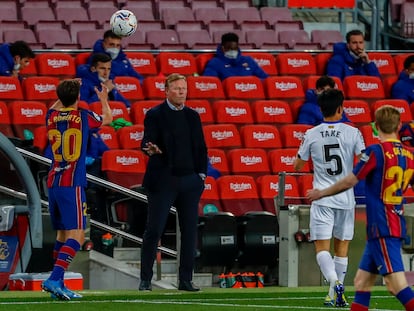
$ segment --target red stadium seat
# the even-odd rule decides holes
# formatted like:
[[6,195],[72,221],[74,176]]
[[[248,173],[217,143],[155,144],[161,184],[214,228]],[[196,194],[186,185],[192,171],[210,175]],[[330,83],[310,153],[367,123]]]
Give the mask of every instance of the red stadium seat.
[[214,56],[216,54],[212,53],[201,53],[196,56],[195,57],[197,68],[199,74],[203,74],[205,67],[209,60],[211,60]]
[[[280,172],[294,173],[296,172],[293,166],[294,161],[297,155],[298,148],[283,148],[272,150],[268,152],[269,162],[272,175],[273,174],[277,174]],[[308,160],[303,168],[301,172],[310,172],[310,164]]]
[[[131,121],[128,111],[124,103],[119,101],[109,101],[109,105],[111,109],[113,120],[115,120],[119,118],[123,118],[127,121]],[[102,104],[99,102],[94,102],[90,104],[89,105],[89,109],[100,115],[102,115]]]
[[127,55],[127,56],[131,64],[138,73],[144,76],[153,75],[157,75],[158,72],[157,69],[154,56],[150,53],[146,52],[134,52],[128,51],[124,53]]
[[398,75],[391,75],[387,76],[384,76],[386,77],[382,78],[383,87],[384,87],[385,98],[391,98],[391,94],[393,85],[398,81]]
[[254,124],[250,125],[245,125],[240,128],[240,133],[242,140],[244,148],[259,148],[272,149],[281,148],[282,146],[280,134],[276,126],[272,125],[260,124]]
[[237,148],[241,147],[241,140],[239,132],[237,128],[234,124],[211,124],[209,125],[204,125],[203,130],[206,142],[208,148]]
[[411,53],[403,53],[401,54],[397,54],[393,56],[394,61],[397,74],[404,70],[404,62],[407,57],[413,54]]
[[102,157],[102,169],[105,173],[108,181],[115,183],[127,188],[142,184],[143,177],[145,173],[146,168],[147,156],[142,151],[125,149],[114,149],[112,150],[105,151]]
[[74,77],[76,73],[75,61],[73,57],[69,54],[48,52],[49,53],[45,53],[36,55],[35,60],[37,68],[37,72],[39,75],[52,76],[58,76],[63,78],[66,77]]
[[299,175],[297,178],[298,182],[299,192],[300,195],[303,199],[303,203],[306,204],[310,204],[310,203],[306,198],[307,191],[313,189],[313,174],[302,174],[304,175]]
[[111,149],[118,149],[119,147],[118,139],[116,131],[114,128],[114,127],[108,125],[106,126],[101,126],[99,129],[99,134],[104,143]]
[[413,119],[410,108],[410,106],[405,100],[399,99],[385,99],[381,100],[376,100],[372,105],[372,117],[374,121],[375,115],[375,110],[384,105],[390,105],[395,107],[400,112],[400,116],[401,122],[405,123],[406,122],[411,122]]
[[374,144],[380,143],[379,137],[376,135],[375,135],[371,125],[369,124],[367,125],[363,125],[359,127],[359,129],[364,139],[365,145],[368,146]]
[[316,66],[316,70],[317,75],[324,75],[326,74],[326,70],[327,64],[329,60],[332,56],[332,53],[328,52],[324,53],[319,53],[315,55],[314,54],[314,59]]
[[26,100],[36,100],[47,101],[56,100],[57,98],[56,92],[56,88],[59,83],[59,77],[37,76],[39,77],[28,77],[22,81],[22,86]]
[[[216,181],[213,177],[209,176],[207,176],[204,182],[204,190],[201,196],[199,203],[199,207],[198,212],[199,216],[205,215],[206,214],[210,212],[221,211],[222,211],[222,209]],[[214,205],[214,207],[212,206],[210,205]]]
[[144,99],[144,97],[140,82],[137,78],[129,76],[118,76],[114,78],[114,82],[118,91],[127,99],[132,100],[140,100]]
[[276,99],[292,100],[292,99],[296,100],[302,98],[305,96],[300,78],[296,76],[273,76],[266,78],[263,82],[266,95],[266,98],[271,99]]
[[141,147],[141,143],[144,133],[144,126],[141,124],[135,124],[131,126],[128,126],[118,129],[117,134],[120,149],[140,149]]
[[397,74],[393,57],[390,53],[386,52],[369,52],[369,59],[375,63],[382,77],[386,75],[393,75]]
[[44,126],[46,122],[46,118],[47,108],[45,104],[41,102],[31,101],[15,101],[8,104],[11,123],[16,137],[24,140],[28,139],[26,135],[31,135],[26,131],[30,131],[33,136],[35,127]]
[[371,76],[349,76],[344,78],[343,82],[345,97],[348,99],[363,99],[372,101],[378,99],[384,99],[384,91],[381,79],[377,77]]
[[220,99],[224,99],[225,97],[224,93],[220,79],[216,77],[202,76],[189,76],[187,79],[188,92],[187,99],[207,99],[211,100]]
[[23,94],[21,85],[19,79],[15,77],[1,76],[0,77],[0,100],[22,100],[23,98]]
[[[316,84],[317,80],[322,76],[318,75],[312,75],[303,79],[302,84],[303,82],[303,88],[305,92],[309,89],[316,89]],[[343,91],[343,86],[341,81],[340,78],[332,76],[331,78],[335,81],[335,88],[339,89],[339,90]]]
[[218,100],[213,103],[213,108],[215,119],[217,123],[232,123],[238,125],[245,124],[249,124],[253,123],[253,116],[249,102],[244,100]]
[[249,175],[255,177],[261,175],[270,173],[268,161],[267,154],[265,150],[260,148],[237,148],[228,151],[227,155],[231,173],[236,175],[241,174]]
[[312,126],[305,124],[286,124],[279,127],[279,131],[282,138],[282,144],[285,148],[298,147],[299,147],[307,130],[311,128],[312,128]]
[[242,175],[227,175],[221,177],[216,180],[222,205],[224,211],[229,212],[236,216],[241,216],[250,211],[263,211],[259,198],[255,181],[252,176]]
[[82,64],[87,64],[88,62],[89,57],[91,56],[91,52],[82,52],[77,54],[76,53],[75,59],[75,63],[76,67]]
[[5,102],[4,101],[0,101],[0,132],[6,136],[9,137],[13,137],[14,135],[13,128],[12,130],[10,116],[8,108]]
[[252,57],[265,72],[269,75],[277,75],[278,71],[276,65],[275,57],[270,53],[262,52],[246,52],[245,51],[244,56],[248,56]]
[[177,73],[185,75],[192,75],[197,72],[197,67],[195,59],[193,55],[189,53],[169,52],[160,52],[156,57],[156,62],[158,67],[158,71],[164,74],[164,75],[168,75],[172,73]]
[[137,101],[133,103],[132,104],[130,110],[130,115],[132,123],[137,124],[143,124],[146,112],[153,107],[160,104],[162,102],[159,100],[145,100],[141,101]]
[[187,106],[195,110],[199,113],[201,120],[202,124],[210,124],[214,123],[214,115],[213,110],[209,101],[205,99],[190,99],[186,101],[186,106]]
[[276,58],[276,62],[278,69],[279,75],[294,75],[298,76],[309,75],[316,75],[316,64],[313,57],[310,53],[293,52],[291,53],[282,53],[278,54]]
[[39,154],[43,155],[43,153],[49,142],[48,141],[47,128],[44,124],[43,126],[39,126],[34,128],[33,131],[34,138],[33,141],[33,147],[36,147]]
[[226,153],[224,149],[214,148],[208,148],[208,154],[209,160],[212,166],[218,170],[219,170],[222,175],[226,175],[230,172]]
[[229,77],[222,81],[224,91],[228,99],[242,99],[246,100],[259,99],[263,99],[265,98],[264,94],[263,87],[261,80],[257,77],[253,76],[232,76],[234,77]]
[[143,86],[142,86],[144,94],[146,99],[152,99],[150,100],[159,99],[165,99],[165,77],[156,76],[156,77],[151,76],[144,79]]
[[366,101],[362,100],[344,100],[343,106],[346,114],[350,121],[355,124],[360,124],[369,123],[373,121],[371,114],[371,110],[369,105]]
[[293,123],[293,117],[290,105],[286,101],[276,100],[259,100],[252,103],[252,108],[256,124],[257,123],[265,123],[278,124]]

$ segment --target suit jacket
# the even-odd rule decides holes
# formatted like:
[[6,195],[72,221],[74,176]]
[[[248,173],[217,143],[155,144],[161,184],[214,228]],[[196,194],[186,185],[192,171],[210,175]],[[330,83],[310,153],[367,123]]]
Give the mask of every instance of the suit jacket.
[[[174,178],[171,174],[173,159],[172,155],[176,152],[173,132],[174,130],[167,116],[167,112],[171,109],[168,105],[166,101],[149,110],[146,114],[144,122],[144,136],[141,144],[141,148],[145,147],[147,142],[151,142],[157,145],[163,153],[150,156],[147,166],[143,182],[143,186],[148,190],[154,190],[168,185],[175,186]],[[191,132],[191,144],[195,173],[200,174],[207,174],[207,166],[208,160],[207,149],[204,137],[201,120],[198,113],[194,110],[185,106],[184,110]]]

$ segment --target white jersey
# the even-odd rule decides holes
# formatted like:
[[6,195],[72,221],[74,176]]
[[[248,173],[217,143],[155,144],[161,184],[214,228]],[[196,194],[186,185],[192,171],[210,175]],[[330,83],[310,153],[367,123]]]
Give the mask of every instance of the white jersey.
[[[356,128],[352,126],[338,121],[339,122],[325,122],[306,131],[304,138],[298,150],[298,157],[305,161],[312,160],[314,173],[313,184],[313,188],[322,189],[330,186],[347,175],[352,172],[355,155],[360,155],[365,148],[364,141],[361,132]],[[334,208],[345,209],[353,208],[355,205],[355,200],[353,188],[348,189],[348,190],[333,196],[323,198],[314,203],[320,205]]]

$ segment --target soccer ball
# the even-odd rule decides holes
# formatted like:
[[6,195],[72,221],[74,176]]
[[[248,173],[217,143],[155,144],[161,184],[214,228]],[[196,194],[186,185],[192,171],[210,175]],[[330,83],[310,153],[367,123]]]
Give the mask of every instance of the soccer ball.
[[119,10],[112,15],[110,19],[110,26],[113,32],[117,35],[123,37],[127,37],[131,35],[136,32],[137,26],[137,21],[136,17],[133,12],[132,12],[128,10]]

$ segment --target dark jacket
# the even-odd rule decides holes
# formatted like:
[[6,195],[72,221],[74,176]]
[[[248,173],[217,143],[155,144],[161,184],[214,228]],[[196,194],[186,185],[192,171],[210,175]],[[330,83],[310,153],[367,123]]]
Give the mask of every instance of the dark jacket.
[[230,59],[224,56],[224,54],[221,48],[221,44],[219,44],[216,51],[216,55],[208,62],[203,72],[203,76],[213,76],[217,77],[221,80],[234,76],[256,76],[260,78],[260,79],[264,79],[268,77],[268,75],[257,63],[252,57],[248,56],[243,56],[240,51],[240,48],[237,58],[233,59]]
[[406,100],[410,105],[414,100],[414,79],[410,79],[408,75],[405,71],[404,71],[400,73],[398,80],[392,87],[391,94],[391,98],[396,99],[401,99]]
[[14,66],[14,62],[13,57],[10,52],[9,46],[11,46],[7,43],[0,45],[0,76],[11,76]]
[[[163,153],[150,156],[148,162],[143,182],[143,186],[148,190],[156,189],[171,181],[171,164],[173,160],[175,152],[175,142],[172,130],[167,117],[167,113],[170,108],[165,100],[164,102],[159,105],[154,107],[147,112],[144,121],[144,136],[141,144],[141,148],[145,147],[147,142],[151,142],[157,145]],[[198,113],[194,110],[184,106],[184,110],[191,132],[193,163],[195,173],[207,175],[207,164],[208,162],[207,149],[204,138],[201,121]]]
[[375,63],[371,61],[370,63],[366,64],[360,59],[357,60],[350,54],[346,43],[341,42],[334,44],[333,50],[333,56],[329,60],[327,66],[327,75],[337,77],[341,79],[341,81],[348,76],[359,75],[374,76],[381,77]]
[[[115,77],[120,76],[130,76],[138,79],[142,85],[144,79],[142,75],[141,75],[134,69],[123,50],[121,49],[117,57],[112,60],[111,74]],[[105,51],[102,44],[103,40],[104,39],[100,39],[95,42],[93,49],[93,53],[104,53],[108,55]],[[90,62],[92,57],[90,57],[88,62]]]
[[[82,79],[82,84],[80,90],[80,99],[87,102],[88,104],[99,101],[99,99],[95,91],[95,87],[101,88],[101,82],[99,79],[97,72],[91,72],[89,63],[87,64],[78,66],[76,76]],[[130,102],[126,99],[118,92],[115,87],[108,95],[110,100],[123,102],[127,106],[125,107],[130,107]],[[112,72],[109,78],[113,79]]]
[[[316,90],[310,89],[305,93],[306,99],[305,103],[301,107],[299,112],[298,117],[297,123],[299,124],[318,125],[323,122],[323,116],[317,101],[317,95]],[[352,122],[348,118],[344,112],[342,116],[341,122]]]

